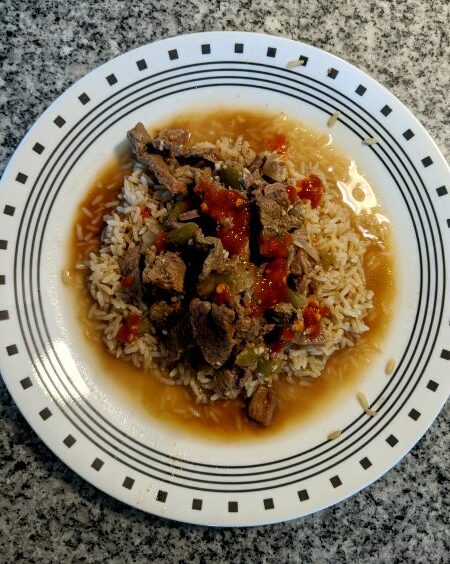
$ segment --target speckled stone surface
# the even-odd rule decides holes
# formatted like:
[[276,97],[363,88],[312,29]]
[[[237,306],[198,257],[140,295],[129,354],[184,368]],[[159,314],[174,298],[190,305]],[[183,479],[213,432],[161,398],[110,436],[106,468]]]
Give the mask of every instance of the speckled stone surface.
[[[450,548],[449,501],[450,447],[448,437],[449,409],[444,411],[412,452],[395,468],[376,483],[341,504],[301,520],[273,526],[249,529],[208,529],[166,521],[134,510],[97,491],[64,466],[38,439],[15,407],[3,384],[0,386],[0,560],[6,562],[334,562],[448,562]],[[120,53],[151,41],[184,32],[211,30],[247,30],[283,35],[319,46],[359,66],[394,92],[419,117],[448,159],[450,151],[449,104],[450,72],[449,4],[447,0],[375,1],[244,1],[180,1],[176,9],[169,0],[126,3],[113,0],[92,2],[0,0],[0,173],[24,134],[49,103],[85,73]]]

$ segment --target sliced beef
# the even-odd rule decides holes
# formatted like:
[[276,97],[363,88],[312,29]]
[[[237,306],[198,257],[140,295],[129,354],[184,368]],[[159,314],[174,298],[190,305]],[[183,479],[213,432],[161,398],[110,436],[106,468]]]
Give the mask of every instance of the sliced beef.
[[310,283],[306,276],[312,271],[313,267],[312,260],[303,248],[294,247],[289,263],[289,269],[291,273],[290,280],[292,281],[291,285],[299,292],[303,295],[307,295]]
[[303,275],[308,274],[312,271],[313,267],[312,261],[309,256],[303,248],[294,247],[293,255],[290,261],[289,268],[291,273],[299,276]]
[[272,308],[266,311],[266,316],[269,321],[278,325],[284,325],[293,323],[297,317],[297,310],[292,304],[288,303],[279,303]]
[[122,280],[128,279],[124,287],[128,288],[130,292],[136,296],[139,301],[142,297],[142,283],[140,267],[140,262],[141,256],[139,248],[135,246],[125,251],[123,256],[120,258],[119,263],[122,275]]
[[195,245],[204,252],[208,253],[204,261],[201,273],[199,277],[200,281],[205,280],[208,275],[212,272],[223,272],[226,268],[227,263],[222,243],[219,238],[207,236],[204,236],[200,229],[195,233]]
[[151,305],[149,308],[148,313],[149,318],[155,328],[159,330],[167,329],[167,325],[170,320],[175,316],[180,313],[181,309],[181,302],[176,302],[174,303],[163,300],[159,300]]
[[187,194],[187,186],[186,182],[174,176],[170,168],[162,156],[160,155],[148,153],[143,153],[136,156],[139,162],[148,168],[148,170],[154,174],[158,182],[162,185],[174,195],[183,195]]
[[260,221],[264,235],[271,236],[280,236],[289,231],[299,228],[302,223],[302,219],[298,206],[291,206],[288,196],[285,185],[280,183],[264,185],[253,192],[257,207]]
[[235,343],[233,336],[234,328],[232,324],[235,316],[233,310],[224,305],[218,306],[209,302],[194,298],[190,303],[189,309],[190,313],[190,319],[194,337],[206,361],[215,368],[222,366],[230,356]]
[[239,390],[237,383],[238,378],[236,373],[231,370],[227,369],[216,373],[214,377],[214,389],[218,391],[222,395],[226,397],[234,397],[238,394]]
[[169,129],[171,130],[166,130],[158,134],[155,138],[151,140],[151,144],[156,150],[161,152],[166,151],[170,152],[173,156],[185,156],[183,155],[189,151],[187,145],[190,138],[190,132],[183,129]]
[[248,170],[252,173],[261,173],[261,172],[266,161],[266,157],[265,156],[261,154],[257,154],[253,160],[248,167]]
[[177,361],[194,347],[195,343],[194,342],[191,323],[189,314],[187,312],[183,317],[176,322],[173,326],[167,329],[168,335],[166,342],[167,356],[169,362],[173,362]]
[[248,406],[248,416],[255,421],[267,427],[271,424],[277,404],[277,398],[273,391],[266,386],[262,385],[259,385],[254,392]]
[[127,136],[131,149],[133,153],[137,157],[142,154],[146,152],[148,147],[151,142],[151,138],[146,129],[144,125],[140,122],[138,122],[135,127],[127,132]]
[[161,289],[176,292],[183,292],[184,286],[184,279],[186,271],[186,265],[178,254],[169,251],[161,254],[157,254],[149,250],[145,258],[145,266],[142,277],[144,283],[153,285]]
[[133,153],[136,157],[137,161],[144,165],[156,177],[157,181],[174,195],[187,193],[187,186],[185,182],[175,177],[168,165],[161,155],[152,153],[152,151],[155,140],[151,138],[144,126],[141,122],[138,122],[134,128],[128,131],[127,135],[130,146]]

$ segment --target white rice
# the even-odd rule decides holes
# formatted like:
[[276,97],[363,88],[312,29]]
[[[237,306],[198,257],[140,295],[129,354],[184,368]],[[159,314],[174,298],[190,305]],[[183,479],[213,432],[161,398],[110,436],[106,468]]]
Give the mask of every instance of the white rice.
[[[105,205],[109,212],[103,218],[106,224],[100,250],[90,254],[88,283],[93,302],[88,317],[94,324],[109,352],[118,358],[126,358],[136,366],[152,372],[166,384],[189,386],[198,402],[203,403],[223,398],[213,388],[214,369],[207,367],[197,372],[184,360],[169,372],[163,343],[158,340],[152,327],[129,344],[122,344],[117,335],[123,321],[128,315],[142,313],[130,302],[127,291],[120,284],[121,277],[119,259],[129,246],[141,245],[143,240],[154,241],[161,228],[158,222],[168,213],[162,190],[153,186],[150,177],[138,166],[125,180],[118,199]],[[353,226],[349,209],[341,201],[339,192],[335,186],[327,184],[324,174],[319,170],[301,171],[319,176],[324,184],[325,190],[320,206],[314,210],[308,200],[303,203],[304,222],[307,233],[319,253],[328,252],[332,258],[332,265],[327,271],[320,263],[315,265],[309,276],[312,285],[317,288],[315,298],[331,310],[331,318],[323,318],[322,324],[326,344],[319,346],[311,345],[289,350],[281,355],[282,375],[289,381],[307,385],[319,377],[330,355],[336,350],[355,345],[361,334],[368,330],[364,318],[373,304],[373,292],[366,289],[363,260],[369,241]],[[221,152],[246,167],[255,154],[241,138],[234,143],[222,139],[215,144]],[[245,383],[245,393],[250,397],[263,378],[254,373]],[[292,178],[299,178],[299,173],[290,162],[289,169]],[[143,208],[148,210],[149,216],[145,220],[140,213]],[[277,376],[264,379],[269,385]]]

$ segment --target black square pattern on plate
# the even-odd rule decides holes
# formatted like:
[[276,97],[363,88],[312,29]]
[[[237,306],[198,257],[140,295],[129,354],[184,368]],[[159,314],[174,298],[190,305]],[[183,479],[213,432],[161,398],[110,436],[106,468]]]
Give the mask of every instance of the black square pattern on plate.
[[122,484],[123,487],[127,489],[131,490],[135,482],[135,480],[127,476],[124,480]]
[[421,413],[417,411],[417,410],[413,408],[408,414],[409,417],[415,421],[417,421],[421,414]]
[[14,207],[10,205],[5,205],[4,208],[3,212],[4,214],[9,216],[13,216],[15,212],[15,207]]
[[301,62],[301,66],[306,66],[308,62],[309,58],[307,56],[303,56],[303,55],[299,57],[299,61]]
[[52,416],[52,413],[49,408],[46,407],[39,412],[40,417],[45,421],[46,420]]
[[141,59],[137,61],[136,60],[136,64],[139,71],[143,71],[143,70],[147,69],[147,64],[145,60],[146,59]]
[[333,487],[336,488],[342,485],[342,482],[339,476],[337,475],[336,475],[331,478],[330,477],[330,481]]
[[233,512],[231,513],[238,512],[238,502],[234,501],[229,501],[228,504],[228,512]]
[[303,502],[308,500],[309,499],[309,495],[306,489],[303,489],[298,491],[298,495],[300,502]]
[[168,494],[166,491],[160,490],[159,490],[156,497],[156,500],[164,504],[167,498]]
[[363,469],[366,470],[370,467],[372,466],[372,464],[370,460],[366,457],[365,457],[359,461]]
[[200,499],[194,498],[192,502],[192,509],[195,510],[199,511],[202,510],[202,500]]
[[447,225],[450,229],[450,219],[447,219]]
[[16,181],[24,185],[27,180],[28,176],[20,172],[21,173],[18,173],[16,177]]
[[267,52],[267,57],[269,57],[274,58],[276,55],[277,49],[273,47],[268,47]]
[[71,434],[67,435],[63,441],[64,444],[69,448],[71,448],[76,442],[76,440]]
[[242,54],[244,51],[244,45],[241,43],[235,43],[234,50],[235,54],[236,53]]
[[436,189],[437,194],[441,197],[448,194],[448,192],[446,186],[441,186]]
[[18,353],[18,349],[16,345],[14,344],[6,347],[6,349],[8,356],[10,356],[14,355]]
[[429,380],[426,387],[431,391],[434,392],[438,389],[439,385],[438,383],[432,380]]
[[392,112],[392,109],[387,105],[386,105],[380,110],[382,114],[383,115],[386,117]]
[[211,48],[210,44],[202,44],[201,47],[201,53],[204,55],[210,54],[211,52]]
[[332,79],[335,79],[337,76],[339,72],[337,69],[330,67],[327,71],[327,76]]
[[86,105],[90,100],[89,96],[85,93],[82,93],[78,98],[80,102],[84,105]]
[[171,60],[175,60],[179,58],[178,53],[179,52],[175,49],[168,51],[169,59]]
[[0,321],[7,320],[9,319],[9,314],[7,310],[1,310],[0,313]]
[[398,439],[393,435],[391,434],[386,438],[386,442],[392,447],[393,447],[398,443]]
[[6,279],[5,275],[0,275],[0,285],[5,285],[6,281]]
[[411,129],[407,129],[403,134],[403,136],[407,141],[414,137],[415,134],[414,133]]
[[38,143],[35,143],[33,147],[33,151],[37,153],[37,154],[41,154],[44,150],[45,147],[41,144],[37,142]]
[[433,163],[433,159],[432,161],[431,157],[427,156],[421,160],[423,166],[426,168],[432,165]]
[[107,76],[106,75],[106,79],[109,85],[111,86],[117,83],[118,81],[115,75],[113,73]]
[[61,116],[57,116],[54,120],[55,125],[60,128],[63,127],[66,122]]
[[263,500],[263,502],[265,510],[269,510],[274,509],[274,503],[273,498],[267,498]]
[[21,380],[20,383],[23,389],[25,390],[29,388],[33,385],[32,382],[29,377],[28,377]]
[[5,240],[0,240],[0,250],[6,250],[8,245],[8,242]]
[[359,96],[363,96],[367,90],[367,88],[360,84],[356,89],[355,91]]
[[99,471],[102,467],[104,464],[104,463],[101,459],[97,458],[95,458],[91,465],[91,466],[94,470]]
[[445,360],[450,360],[450,350],[444,349],[441,352],[441,358]]

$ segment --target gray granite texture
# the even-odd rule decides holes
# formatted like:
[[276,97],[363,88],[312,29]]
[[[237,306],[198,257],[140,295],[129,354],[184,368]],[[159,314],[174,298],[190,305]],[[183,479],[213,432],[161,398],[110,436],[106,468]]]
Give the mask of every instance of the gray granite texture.
[[[24,420],[1,383],[0,392],[0,561],[9,562],[322,562],[444,562],[449,560],[449,474],[448,407],[438,418],[422,440],[401,463],[373,485],[339,505],[295,522],[251,529],[209,529],[169,522],[134,510],[97,491],[66,467],[42,444]],[[445,0],[375,1],[274,0],[235,2],[211,0],[180,0],[176,9],[171,1],[122,2],[117,0],[91,2],[44,0],[24,1],[0,0],[0,173],[33,120],[67,87],[94,67],[131,48],[178,33],[208,30],[241,30],[265,32],[300,39],[323,48],[359,66],[394,92],[419,117],[445,154],[449,157],[449,94],[450,81],[449,2]]]

